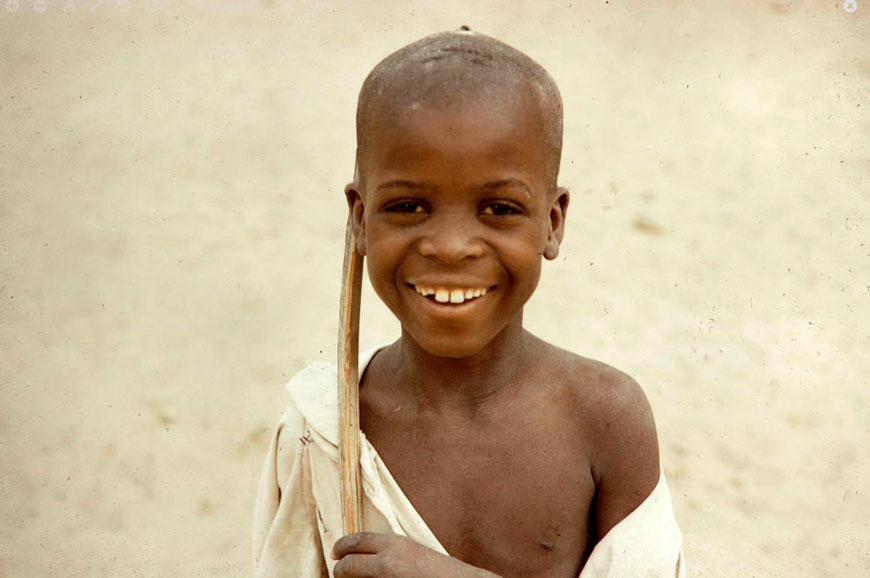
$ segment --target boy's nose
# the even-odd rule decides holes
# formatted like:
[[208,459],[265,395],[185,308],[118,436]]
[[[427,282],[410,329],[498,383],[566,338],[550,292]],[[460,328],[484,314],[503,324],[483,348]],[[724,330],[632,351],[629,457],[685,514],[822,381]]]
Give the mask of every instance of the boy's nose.
[[456,262],[468,258],[477,258],[482,256],[484,251],[484,244],[478,233],[476,225],[453,219],[439,219],[438,222],[432,222],[425,232],[419,244],[419,251],[423,256],[436,258],[444,262]]

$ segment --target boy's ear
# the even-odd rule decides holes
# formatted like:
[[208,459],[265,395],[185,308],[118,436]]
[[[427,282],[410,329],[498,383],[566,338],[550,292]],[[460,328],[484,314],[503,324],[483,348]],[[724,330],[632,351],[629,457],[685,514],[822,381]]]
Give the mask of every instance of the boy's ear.
[[567,189],[560,187],[556,191],[555,198],[550,208],[548,219],[548,230],[546,242],[543,253],[544,257],[549,260],[553,260],[558,257],[560,245],[564,236],[565,221],[570,198],[570,195]]
[[352,182],[347,185],[344,190],[348,205],[352,228],[358,252],[364,257],[366,253],[364,207],[363,197],[360,191],[357,182]]

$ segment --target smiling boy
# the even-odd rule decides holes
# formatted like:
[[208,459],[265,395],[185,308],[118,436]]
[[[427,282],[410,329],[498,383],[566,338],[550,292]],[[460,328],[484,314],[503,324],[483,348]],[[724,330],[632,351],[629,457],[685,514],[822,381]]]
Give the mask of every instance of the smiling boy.
[[653,416],[642,390],[630,377],[604,364],[569,353],[534,337],[523,328],[523,308],[538,284],[543,260],[558,256],[570,195],[557,185],[562,135],[562,105],[556,85],[542,67],[520,52],[487,36],[460,30],[426,37],[389,56],[370,73],[361,90],[357,115],[357,171],[346,192],[359,251],[366,256],[371,285],[402,324],[398,341],[362,356],[360,390],[361,447],[366,533],[342,537],[338,493],[335,369],[320,363],[307,367],[288,384],[292,400],[275,433],[261,479],[255,521],[254,554],[257,576],[352,577],[511,577],[682,576],[681,540],[661,469]]

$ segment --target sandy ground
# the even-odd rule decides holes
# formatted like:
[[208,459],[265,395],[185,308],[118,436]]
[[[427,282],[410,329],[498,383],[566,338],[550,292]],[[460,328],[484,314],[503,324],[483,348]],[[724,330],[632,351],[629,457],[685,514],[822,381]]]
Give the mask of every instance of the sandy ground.
[[[870,92],[870,1],[848,14],[837,1],[677,4],[654,7],[622,2],[500,3],[252,2],[216,5],[165,1],[152,12],[136,0],[125,13],[112,1],[62,12],[59,0],[40,13],[26,0],[17,12],[0,12],[0,576],[243,576],[249,574],[251,514],[255,483],[270,428],[287,400],[281,386],[308,359],[334,359],[344,205],[341,189],[351,175],[355,95],[367,71],[387,53],[425,34],[466,24],[516,45],[547,66],[561,87],[567,111],[562,182],[574,192],[563,256],[550,265],[526,313],[530,330],[569,349],[617,365],[644,384],[656,413],[663,456],[692,576],[864,577],[870,575]],[[363,314],[363,347],[395,337],[397,325],[367,288]]]

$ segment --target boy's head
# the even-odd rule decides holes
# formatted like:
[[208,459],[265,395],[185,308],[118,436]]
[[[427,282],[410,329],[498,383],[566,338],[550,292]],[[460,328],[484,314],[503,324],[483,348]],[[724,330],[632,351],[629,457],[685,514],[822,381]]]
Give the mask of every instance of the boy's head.
[[368,257],[368,269],[373,288],[401,322],[405,334],[429,353],[444,357],[468,357],[498,344],[499,338],[522,330],[522,308],[538,284],[542,257],[556,258],[563,233],[569,193],[556,185],[561,152],[562,110],[558,89],[546,71],[524,54],[492,38],[467,32],[448,32],[424,38],[387,57],[368,76],[360,94],[357,117],[357,165],[354,180],[346,189],[359,251]]
[[543,162],[555,188],[561,156],[563,123],[562,101],[556,84],[544,68],[525,54],[506,44],[488,36],[474,33],[464,27],[459,31],[443,32],[429,36],[408,45],[386,57],[369,74],[364,82],[358,98],[356,131],[357,137],[356,165],[358,173],[355,177],[359,185],[365,184],[367,155],[372,134],[382,122],[410,106],[454,107],[475,100],[493,103],[505,99],[525,96],[533,114],[539,115],[544,129],[542,135],[547,153]]

